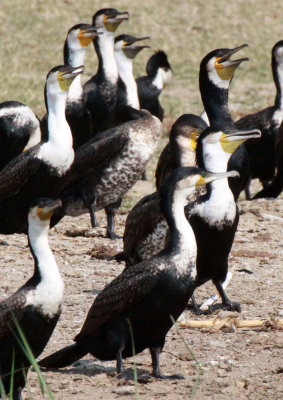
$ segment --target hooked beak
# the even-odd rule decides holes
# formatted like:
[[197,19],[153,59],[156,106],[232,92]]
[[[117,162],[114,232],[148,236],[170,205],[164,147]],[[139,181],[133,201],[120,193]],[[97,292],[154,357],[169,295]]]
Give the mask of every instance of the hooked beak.
[[231,177],[238,177],[239,175],[240,174],[236,171],[230,171],[219,173],[214,173],[208,172],[206,171],[202,177],[197,181],[195,186],[197,187],[198,186],[205,185],[215,180]]
[[225,134],[221,137],[220,141],[225,143],[226,142],[239,141],[244,141],[251,138],[256,139],[261,137],[261,131],[257,129],[251,129],[253,130],[241,131],[237,131],[229,134]]

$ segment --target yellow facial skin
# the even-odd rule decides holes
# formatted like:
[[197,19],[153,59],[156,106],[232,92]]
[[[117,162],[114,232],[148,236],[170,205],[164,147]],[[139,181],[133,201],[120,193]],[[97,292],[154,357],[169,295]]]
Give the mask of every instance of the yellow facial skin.
[[107,31],[111,32],[115,32],[117,29],[119,24],[118,23],[116,24],[113,23],[108,21],[108,17],[105,15],[103,19],[103,23],[105,27],[107,30]]
[[205,177],[200,176],[200,177],[195,184],[196,187],[204,185],[208,184],[207,183],[205,179]]
[[37,210],[37,214],[39,218],[43,221],[48,220],[50,220],[53,214],[54,210],[54,209],[49,210],[48,212],[44,212],[43,209],[43,208],[38,207]]
[[238,66],[238,64],[234,64],[229,66],[226,66],[220,63],[219,65],[218,61],[220,58],[221,57],[217,57],[215,63],[215,68],[218,75],[221,80],[231,80],[233,76],[235,70]]
[[195,151],[196,149],[197,143],[198,137],[199,139],[200,132],[198,131],[193,131],[192,133],[191,131],[190,140],[190,145],[192,150]]
[[[86,30],[81,30],[78,34],[78,38],[81,46],[83,47],[87,47],[92,41],[96,35],[95,33],[91,34],[90,33],[85,31]],[[87,33],[90,35],[88,36],[84,35]]]
[[246,140],[242,139],[239,139],[231,141],[223,131],[221,138],[220,139],[220,143],[224,151],[231,154]]
[[75,77],[76,76],[69,78],[65,78],[67,77],[60,72],[59,71],[57,78],[61,89],[66,91],[70,89],[69,88],[72,82]]

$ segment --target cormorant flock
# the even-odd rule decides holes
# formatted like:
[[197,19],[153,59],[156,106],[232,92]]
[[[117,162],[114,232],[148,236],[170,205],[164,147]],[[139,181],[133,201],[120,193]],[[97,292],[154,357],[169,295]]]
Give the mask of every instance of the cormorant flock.
[[[56,326],[62,307],[64,284],[48,242],[48,231],[67,215],[74,217],[88,212],[93,229],[97,226],[96,212],[104,208],[107,218],[107,230],[110,240],[120,237],[115,233],[115,216],[126,193],[145,173],[146,166],[156,151],[162,132],[164,110],[159,101],[160,94],[173,76],[173,70],[164,51],[159,50],[150,57],[146,66],[147,75],[134,79],[133,62],[138,53],[149,46],[147,37],[135,37],[125,33],[115,37],[116,31],[129,17],[128,12],[104,7],[93,15],[92,24],[78,23],[68,31],[63,48],[63,65],[54,66],[47,74],[44,93],[46,113],[40,120],[29,107],[17,101],[6,101],[0,104],[0,234],[22,233],[27,235],[29,248],[34,261],[34,272],[26,283],[19,282],[20,289],[0,303],[0,388],[11,398],[20,400],[31,363],[22,347],[19,331],[23,332],[36,359],[40,356]],[[91,305],[83,326],[70,345],[39,361],[40,366],[46,368],[64,368],[89,353],[101,360],[115,360],[118,374],[123,374],[123,359],[133,356],[132,337],[133,333],[136,354],[148,348],[151,355],[153,376],[161,378],[159,359],[168,331],[184,310],[191,298],[196,313],[201,312],[194,297],[194,289],[211,279],[220,295],[223,308],[241,312],[240,302],[228,299],[223,286],[228,272],[228,259],[239,221],[237,201],[243,189],[251,200],[249,185],[252,179],[259,178],[264,188],[253,197],[277,197],[283,189],[283,41],[279,40],[272,49],[272,71],[277,92],[274,105],[236,121],[230,115],[228,102],[229,86],[238,66],[249,58],[231,59],[239,50],[247,51],[245,44],[235,48],[214,49],[200,60],[199,87],[204,109],[201,115],[185,114],[180,116],[172,126],[168,142],[160,155],[155,174],[157,191],[140,200],[128,214],[123,239],[123,251],[114,257],[119,262],[125,261],[125,269],[102,290]],[[96,74],[83,85],[85,51],[92,41],[99,65]],[[189,165],[192,153],[195,157],[195,165]]]

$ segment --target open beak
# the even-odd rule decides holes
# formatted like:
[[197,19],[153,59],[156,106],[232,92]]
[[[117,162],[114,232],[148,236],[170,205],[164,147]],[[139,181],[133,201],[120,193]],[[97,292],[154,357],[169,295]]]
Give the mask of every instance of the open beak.
[[240,46],[232,49],[229,49],[225,55],[216,59],[215,66],[217,72],[219,76],[222,80],[228,80],[232,79],[235,69],[244,61],[250,61],[247,57],[235,60],[230,60],[231,56],[236,53],[243,48],[247,47],[249,45],[245,44],[244,44]]
[[133,37],[124,43],[123,50],[128,58],[132,59],[142,50],[146,48],[150,48],[150,46],[146,45],[136,46],[135,43],[139,41],[151,39],[150,38],[149,36],[140,38]]
[[129,19],[129,13],[127,12],[118,12],[114,14],[116,15],[110,16],[106,16],[104,20],[104,24],[108,31],[113,32],[115,32],[120,24],[124,21]]

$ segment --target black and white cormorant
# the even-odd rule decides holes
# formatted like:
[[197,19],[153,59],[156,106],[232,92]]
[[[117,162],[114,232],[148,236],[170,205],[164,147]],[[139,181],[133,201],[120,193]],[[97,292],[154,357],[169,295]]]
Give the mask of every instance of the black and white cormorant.
[[[263,185],[264,185],[274,177],[275,173],[275,142],[278,130],[283,120],[283,39],[275,44],[272,50],[272,71],[276,89],[276,93],[275,102],[273,106],[264,109],[256,113],[245,116],[236,122],[236,126],[240,129],[259,129],[262,133],[261,139],[245,144],[248,152],[250,164],[250,179],[259,178]],[[246,186],[246,197],[250,200],[249,182]]]
[[[184,309],[194,289],[193,283],[196,275],[196,244],[193,232],[184,214],[184,207],[197,186],[225,177],[228,173],[218,174],[212,174],[198,168],[188,167],[177,169],[171,174],[160,188],[161,208],[167,221],[170,231],[168,244],[165,249],[156,256],[130,267],[124,271],[100,292],[89,311],[81,331],[75,338],[75,344],[64,348],[40,361],[40,366],[50,368],[59,368],[67,366],[89,353],[102,360],[117,360],[117,373],[123,373],[123,359],[133,355],[132,346],[133,340],[136,354],[147,348],[150,349],[152,359],[153,375],[157,377],[161,377],[159,366],[159,355],[163,348],[167,333],[172,326],[172,316],[176,321]],[[132,329],[133,339],[131,337],[130,328]]]
[[99,29],[100,33],[93,41],[98,60],[98,66],[97,73],[89,80],[84,85],[84,91],[85,103],[93,119],[93,134],[102,131],[116,125],[115,117],[118,100],[119,77],[118,70],[114,54],[114,35],[118,27],[124,20],[128,20],[128,12],[119,12],[113,8],[105,8],[99,10],[93,15],[92,24]]
[[[207,194],[199,198],[194,207],[186,212],[194,230],[196,229],[196,238],[198,245],[197,275],[196,286],[200,285],[208,280],[212,279],[220,293],[222,300],[226,307],[240,310],[239,305],[229,301],[221,285],[227,275],[228,258],[233,242],[238,222],[238,213],[235,198],[228,184],[228,180],[224,179],[219,185],[213,183]],[[117,259],[125,259],[127,265],[134,264],[155,254],[164,248],[168,228],[160,210],[158,192],[141,200],[132,210],[127,218],[124,236],[124,253],[116,256]],[[197,165],[213,172],[225,171],[232,153],[247,139],[259,137],[260,131],[238,132],[228,111],[228,104],[225,103],[224,113],[222,113],[223,103],[216,97],[213,107],[214,115],[209,107],[206,107],[209,115],[211,126],[202,133],[197,142]],[[201,71],[207,70],[208,78],[206,88],[210,89],[209,81],[213,81],[213,86],[221,86],[228,89],[229,83],[234,70],[241,60],[228,61],[227,54],[232,53],[228,48],[214,51],[204,58],[201,64]],[[229,73],[223,69],[219,75],[215,70],[222,56]]]
[[184,114],[178,118],[172,126],[169,136],[169,141],[160,155],[155,173],[156,183],[157,190],[167,175],[169,175],[173,170],[177,168],[191,165],[191,161],[195,159],[195,152],[197,140],[201,132],[207,128],[207,124],[199,117],[192,114]]
[[[136,42],[148,39],[151,37],[143,37],[139,38],[129,35],[123,34],[115,37],[114,53],[117,64],[119,77],[122,81],[123,85],[120,84],[118,96],[119,100],[119,104],[121,104],[132,107],[136,109],[140,109],[139,98],[138,100],[137,84],[133,74],[133,61],[139,52],[144,49],[150,47],[147,45],[136,45]],[[117,115],[117,119],[119,118]]]
[[[70,126],[73,138],[73,148],[76,149],[81,145],[88,141],[91,137],[92,131],[92,119],[90,113],[87,109],[84,101],[83,90],[81,79],[81,75],[78,75],[73,81],[69,89],[66,107],[66,117],[67,121]],[[84,64],[86,49],[92,41],[99,33],[99,29],[89,24],[80,23],[74,26],[68,31],[63,50],[64,64],[73,68],[78,67]],[[41,121],[42,138],[46,140],[48,135],[47,114],[45,114]]]
[[169,82],[171,80],[173,72],[168,60],[167,54],[163,51],[159,50],[152,55],[149,59],[147,63],[146,68],[147,75],[137,78],[138,93],[140,105],[141,109],[146,109],[156,116],[162,121],[164,116],[164,110],[159,101],[159,97],[162,91]]
[[0,147],[1,151],[0,156],[0,170],[14,158],[24,151],[25,151],[40,142],[41,138],[41,134],[39,120],[31,109],[23,103],[16,101],[7,101],[0,103]]
[[59,206],[61,200],[40,199],[35,202],[30,209],[28,216],[28,238],[30,250],[34,260],[34,274],[18,291],[0,303],[0,377],[6,393],[11,395],[14,400],[22,400],[21,391],[25,386],[27,373],[31,364],[21,346],[22,342],[15,322],[15,318],[30,347],[35,358],[42,353],[55,327],[59,317],[63,298],[64,286],[54,257],[48,243],[48,234],[50,218],[55,208]]
[[45,90],[45,97],[48,116],[48,141],[40,143],[13,159],[4,167],[0,173],[0,232],[6,234],[25,232],[27,225],[27,213],[31,202],[38,197],[58,197],[60,191],[63,190],[63,182],[66,174],[72,165],[74,160],[74,153],[72,145],[72,137],[70,129],[65,116],[65,108],[68,92],[68,88],[75,77],[83,72],[83,67],[74,68],[63,66],[56,66],[47,75]]
[[139,110],[129,107],[129,116],[131,120],[114,128],[104,131],[96,135],[89,141],[77,150],[74,166],[71,172],[71,183],[61,194],[62,206],[54,215],[52,225],[56,224],[64,215],[76,216],[86,213],[90,213],[92,226],[96,227],[95,212],[104,208],[107,215],[107,228],[110,238],[115,238],[114,227],[114,216],[117,204],[125,194],[140,178],[148,161],[154,153],[161,135],[161,122],[146,110]]

